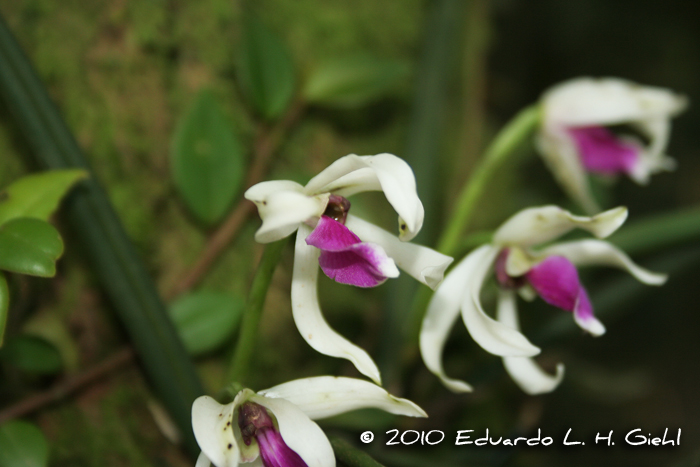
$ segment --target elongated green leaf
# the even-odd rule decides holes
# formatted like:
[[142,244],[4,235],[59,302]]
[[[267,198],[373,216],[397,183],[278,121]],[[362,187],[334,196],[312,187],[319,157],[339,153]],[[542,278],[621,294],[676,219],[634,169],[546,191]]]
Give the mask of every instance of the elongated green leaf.
[[245,303],[243,298],[220,293],[201,291],[181,297],[170,306],[170,314],[189,353],[193,355],[199,355],[214,350],[230,338],[240,321]]
[[61,200],[72,186],[79,180],[87,176],[87,172],[80,169],[70,169],[66,170],[55,170],[26,176],[14,182],[0,193],[0,225],[14,218],[23,217],[31,217],[41,219],[46,221],[56,209]]
[[49,446],[42,432],[34,425],[24,421],[14,420],[0,426],[0,467],[44,467],[48,464],[49,450]]
[[386,95],[396,89],[397,85],[407,78],[410,68],[407,62],[394,59],[389,60],[368,56],[357,56],[330,60],[321,64],[313,71],[304,88],[303,95],[308,102],[321,105],[344,107],[356,107],[364,105]]
[[241,184],[244,170],[243,151],[230,123],[225,116],[212,93],[204,89],[198,95],[194,104],[181,121],[174,139],[171,165],[175,182],[185,202],[198,219],[208,224],[217,222],[226,212]]
[[4,341],[4,335],[7,322],[9,307],[9,294],[8,285],[4,274],[0,273],[0,349],[3,345]]
[[43,277],[51,277],[55,275],[55,262],[63,252],[63,243],[57,230],[47,222],[33,218],[18,218],[10,221],[0,227],[0,269],[12,272]]
[[237,71],[241,87],[255,109],[267,119],[274,119],[279,116],[287,109],[294,94],[295,82],[295,74],[293,62],[287,49],[282,41],[255,16],[247,13],[244,18],[244,30],[243,45],[239,57]]
[[13,365],[29,373],[44,374],[54,374],[62,370],[63,365],[59,351],[47,341],[39,337],[28,335],[22,335],[10,338],[0,352],[0,358]]

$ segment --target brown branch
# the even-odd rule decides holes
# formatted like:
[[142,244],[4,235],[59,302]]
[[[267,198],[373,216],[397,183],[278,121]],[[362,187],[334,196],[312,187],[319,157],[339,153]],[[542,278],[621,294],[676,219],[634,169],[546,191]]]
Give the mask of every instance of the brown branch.
[[10,420],[25,416],[34,412],[49,404],[59,401],[71,394],[103,377],[130,362],[134,359],[135,353],[131,347],[126,347],[117,352],[113,355],[97,365],[82,373],[64,380],[58,383],[46,391],[28,397],[10,406],[4,410],[0,411],[0,425]]
[[[194,265],[166,294],[166,298],[170,300],[195,286],[204,276],[221,254],[224,249],[230,244],[249,215],[254,212],[254,205],[247,200],[241,199],[224,222],[213,234]],[[284,135],[296,124],[303,113],[305,106],[303,101],[297,100],[278,123],[271,127],[266,125],[261,128],[256,139],[253,150],[253,163],[247,175],[245,187],[249,187],[261,181],[267,172],[272,157],[278,148]]]

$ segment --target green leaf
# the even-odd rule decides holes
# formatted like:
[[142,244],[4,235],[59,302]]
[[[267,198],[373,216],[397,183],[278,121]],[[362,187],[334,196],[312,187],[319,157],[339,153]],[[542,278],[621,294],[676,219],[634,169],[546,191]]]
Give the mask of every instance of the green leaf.
[[5,346],[0,351],[0,358],[17,367],[29,373],[44,374],[54,374],[60,371],[63,367],[62,361],[59,351],[47,341],[39,337],[28,335],[21,335],[8,340]]
[[175,183],[189,209],[202,221],[208,224],[216,223],[225,214],[239,188],[243,178],[244,165],[242,148],[235,134],[231,124],[225,116],[214,96],[210,91],[204,90],[198,94],[194,104],[181,121],[175,135],[172,154],[172,167]]
[[54,170],[26,176],[14,182],[0,193],[0,224],[19,217],[29,217],[41,219],[46,221],[56,209],[61,200],[75,183],[87,176],[87,171],[80,169],[70,169],[66,170]]
[[61,255],[63,251],[63,243],[57,230],[50,224],[42,220],[31,218],[18,218],[10,221],[0,226],[0,269],[12,272],[43,277],[51,277],[55,275],[55,262]]
[[212,351],[228,340],[238,326],[245,302],[242,298],[226,294],[212,292],[200,291],[179,298],[170,307],[170,314],[189,353],[193,355],[199,355]]
[[9,294],[8,285],[4,274],[0,273],[0,349],[3,345],[4,339],[4,335],[7,322],[9,307]]
[[40,429],[26,421],[14,420],[0,426],[0,467],[44,467],[48,465],[49,449],[48,443]]
[[242,89],[255,109],[264,117],[270,120],[280,116],[289,106],[295,90],[295,72],[293,63],[289,53],[283,42],[276,36],[255,16],[247,13],[244,18],[244,29],[243,46],[240,52],[237,69],[239,81]]
[[321,64],[313,71],[304,88],[303,95],[307,101],[314,104],[341,107],[357,107],[365,105],[392,92],[409,74],[410,68],[407,62],[394,59],[381,59],[369,56],[358,56],[339,59],[333,59]]

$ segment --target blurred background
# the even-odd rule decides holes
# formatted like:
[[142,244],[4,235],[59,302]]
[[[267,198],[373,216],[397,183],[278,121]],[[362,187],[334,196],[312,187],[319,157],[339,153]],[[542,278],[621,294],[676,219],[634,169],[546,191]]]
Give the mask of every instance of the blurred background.
[[[181,331],[207,394],[216,394],[224,384],[242,307],[263,248],[252,240],[260,219],[249,208],[214,259],[191,281],[190,273],[237,208],[249,177],[218,180],[232,192],[215,212],[207,212],[176,168],[188,132],[203,120],[228,130],[220,145],[236,154],[240,173],[248,173],[264,155],[259,178],[306,180],[343,155],[390,152],[405,158],[416,171],[419,193],[426,207],[426,223],[418,242],[433,246],[460,190],[490,139],[522,108],[536,102],[544,89],[577,76],[615,76],[676,91],[689,97],[689,109],[673,121],[668,153],[678,161],[677,171],[657,175],[643,188],[626,179],[593,183],[604,206],[628,205],[631,224],[679,213],[689,234],[676,241],[630,242],[632,257],[647,268],[672,274],[662,288],[643,287],[622,272],[597,269],[582,273],[595,309],[609,331],[600,339],[581,334],[568,315],[538,302],[522,306],[524,333],[544,349],[540,361],[548,370],[563,361],[568,371],[562,385],[550,395],[526,396],[509,378],[498,359],[475,346],[462,326],[456,326],[445,351],[447,373],[475,384],[474,394],[452,395],[423,367],[413,339],[416,318],[410,307],[417,286],[402,278],[371,290],[354,289],[320,278],[321,302],[328,322],[379,361],[387,390],[420,404],[431,417],[417,422],[367,410],[321,423],[328,433],[345,438],[387,466],[669,465],[700,466],[700,347],[696,281],[700,274],[699,155],[697,95],[700,88],[700,6],[689,1],[601,0],[426,0],[328,2],[321,0],[260,0],[248,3],[228,0],[66,0],[0,0],[0,13],[29,58],[82,150]],[[132,351],[132,338],[96,275],[76,223],[67,221],[60,210],[54,221],[67,245],[55,279],[10,276],[11,301],[6,350],[0,353],[0,424],[18,416],[38,427],[48,443],[48,466],[185,466],[194,464]],[[246,386],[259,390],[296,378],[326,374],[360,376],[349,362],[317,355],[299,336],[290,315],[289,292],[293,254],[288,247],[273,277]],[[555,203],[578,212],[554,181],[529,143],[498,174],[480,200],[472,232],[490,231],[522,207]],[[0,187],[40,168],[35,152],[8,105],[0,104]],[[486,430],[497,436],[528,436],[540,429],[555,440],[550,447],[494,448],[452,445],[455,430]],[[443,430],[448,439],[437,446],[384,446],[384,432],[392,429]],[[354,212],[393,231],[396,216],[380,194],[353,197]],[[635,427],[654,436],[683,429],[680,447],[623,446],[622,436]],[[256,35],[279,73],[261,95],[254,82],[269,61],[250,59],[250,38]],[[11,340],[30,337],[41,341],[41,349],[28,356]],[[563,447],[561,441],[569,427],[586,446]],[[593,445],[596,433],[618,436],[615,447]],[[373,445],[359,444],[359,434],[371,428],[377,436]],[[358,76],[348,85],[336,76]],[[220,330],[214,339],[206,329]]]

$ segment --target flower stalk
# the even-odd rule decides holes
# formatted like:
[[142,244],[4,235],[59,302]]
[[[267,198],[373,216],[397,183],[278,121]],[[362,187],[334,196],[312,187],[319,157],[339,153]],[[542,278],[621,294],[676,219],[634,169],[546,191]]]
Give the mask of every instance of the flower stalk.
[[243,318],[241,328],[229,369],[227,381],[243,381],[247,373],[255,346],[261,314],[273,274],[280,259],[287,240],[283,239],[266,245],[252,284],[246,305],[245,314]]
[[439,240],[437,250],[445,254],[453,255],[460,245],[460,240],[475,211],[476,203],[486,187],[503,163],[516,153],[516,149],[534,132],[540,122],[540,110],[538,105],[533,105],[520,111],[500,132],[487,149],[484,156],[468,181],[464,186],[459,196],[451,219]]

